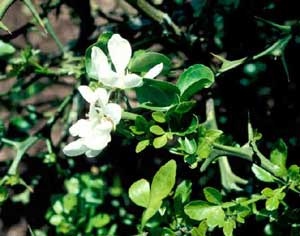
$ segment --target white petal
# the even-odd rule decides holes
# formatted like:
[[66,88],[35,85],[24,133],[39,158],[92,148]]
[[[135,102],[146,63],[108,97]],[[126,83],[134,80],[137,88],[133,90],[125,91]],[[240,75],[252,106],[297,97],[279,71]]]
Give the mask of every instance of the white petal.
[[102,77],[108,77],[111,71],[111,67],[108,62],[108,58],[107,57],[101,49],[97,47],[92,47],[91,60],[92,66],[92,70],[95,70],[99,80],[99,76]]
[[96,99],[99,100],[102,106],[106,105],[108,103],[109,97],[109,93],[103,88],[97,88],[94,93],[96,94],[94,95],[98,98]]
[[86,146],[83,143],[83,139],[79,139],[75,141],[70,143],[66,146],[63,149],[63,153],[68,156],[76,156],[80,155],[84,153],[88,150]]
[[98,156],[100,154],[102,150],[89,150],[85,152],[85,155],[90,158]]
[[78,136],[82,137],[86,136],[91,132],[92,128],[91,122],[89,120],[83,119],[81,119],[79,120],[69,128],[69,131],[72,136]]
[[97,132],[94,133],[94,134],[88,137],[84,138],[84,143],[89,149],[96,150],[100,150],[104,149],[111,140],[111,138],[110,133],[107,133],[101,134]]
[[113,120],[114,125],[116,125],[120,122],[121,118],[122,111],[121,107],[117,104],[113,103],[110,103],[106,105],[104,109],[104,114],[108,117]]
[[128,41],[120,36],[119,34],[114,34],[110,39],[108,42],[108,50],[112,61],[115,67],[116,71],[119,75],[124,75],[125,73],[125,69],[127,66],[131,57],[132,51],[131,47]]
[[97,98],[96,94],[95,94],[89,86],[79,86],[78,89],[83,98],[89,103],[91,104],[96,102]]
[[122,89],[137,87],[142,86],[143,82],[142,77],[139,76],[135,74],[127,74],[124,79],[124,88]]
[[111,130],[112,130],[113,126],[111,122],[111,121],[108,120],[104,118],[104,119],[100,120],[102,121],[94,127],[93,131],[95,134],[92,135],[96,135],[96,133],[99,135],[101,136],[102,135],[110,134]]
[[159,75],[163,69],[163,63],[159,63],[161,64],[158,64],[151,68],[143,77],[145,78],[152,79]]

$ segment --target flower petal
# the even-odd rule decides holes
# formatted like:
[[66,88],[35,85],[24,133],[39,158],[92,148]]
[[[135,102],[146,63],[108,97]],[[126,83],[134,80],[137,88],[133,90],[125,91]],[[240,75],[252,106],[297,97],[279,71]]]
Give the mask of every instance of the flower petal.
[[99,82],[100,82],[105,86],[115,88],[119,88],[119,84],[122,82],[121,77],[118,76],[116,72],[111,71],[110,75],[106,77],[99,77]]
[[92,129],[92,125],[90,121],[85,119],[81,119],[79,120],[69,128],[69,131],[72,136],[77,136],[84,137],[88,135],[91,131]]
[[91,59],[92,67],[92,71],[96,71],[98,79],[99,79],[99,75],[101,77],[106,77],[110,75],[111,70],[111,66],[109,65],[107,56],[104,53],[100,48],[94,46],[93,48],[92,46]]
[[114,125],[117,125],[120,121],[121,119],[122,109],[118,104],[112,103],[110,103],[106,105],[104,109],[104,114],[108,117],[113,120]]
[[91,149],[87,151],[86,150],[85,155],[90,158],[98,156],[101,152],[103,150],[91,150]]
[[68,156],[77,156],[81,155],[87,151],[88,150],[86,146],[83,143],[83,139],[79,139],[75,141],[70,143],[66,146],[63,149],[63,153]]
[[89,103],[91,104],[96,102],[97,98],[96,94],[95,94],[89,86],[79,86],[78,89],[83,98]]
[[120,75],[124,75],[125,73],[125,69],[127,66],[131,57],[132,51],[131,47],[128,41],[120,36],[119,34],[114,34],[110,39],[108,42],[108,48],[109,54],[114,65],[117,73]]
[[152,79],[159,75],[163,69],[163,63],[159,63],[161,64],[158,64],[151,68],[143,77],[145,78]]
[[96,94],[94,95],[98,98],[96,99],[99,100],[101,104],[101,106],[105,106],[108,103],[109,99],[109,93],[103,88],[97,88],[94,93]]
[[103,118],[100,123],[95,126],[93,130],[94,134],[95,133],[94,135],[96,135],[96,133],[101,136],[102,135],[110,134],[111,131],[113,127],[112,122],[104,118]]
[[135,74],[127,74],[124,79],[124,85],[123,89],[137,87],[142,86],[143,82],[142,77],[139,76]]
[[102,133],[95,132],[94,134],[85,138],[84,139],[84,143],[89,149],[96,150],[100,150],[104,149],[111,140],[111,138],[110,133],[106,133],[100,134]]

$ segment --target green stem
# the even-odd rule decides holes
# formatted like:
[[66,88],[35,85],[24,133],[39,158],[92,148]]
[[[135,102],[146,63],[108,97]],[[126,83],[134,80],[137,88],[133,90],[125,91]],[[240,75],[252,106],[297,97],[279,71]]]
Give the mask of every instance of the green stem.
[[62,54],[65,50],[63,45],[57,36],[51,24],[48,19],[49,18],[45,18],[44,20],[45,24],[45,29],[46,27],[47,32],[49,32],[49,33],[55,42]]
[[[227,157],[231,152],[237,155],[237,156],[249,159],[249,157],[242,152],[243,153],[238,153],[237,150],[223,149],[225,148],[217,150],[215,146],[210,155],[204,162],[200,168],[200,171],[203,172],[208,167],[211,162],[218,158],[219,168],[220,168],[221,182],[223,187],[228,190],[236,190],[238,191],[243,190],[236,184],[247,184],[247,180],[245,180],[234,174],[232,170],[228,160]],[[218,129],[217,125],[215,112],[214,103],[213,99],[209,99],[206,103],[206,120],[205,124],[206,128],[211,129]]]
[[127,0],[129,3],[137,7],[143,11],[143,12],[154,20],[161,24],[165,22],[172,28],[176,35],[181,35],[182,33],[180,29],[172,20],[168,14],[156,8],[150,4],[145,0]]
[[16,0],[1,0],[0,11],[0,20],[1,20],[8,9],[14,2]]
[[217,143],[213,143],[213,147],[217,150],[218,150],[222,151],[226,153],[226,155],[238,157],[240,157],[251,162],[253,161],[253,157],[252,159],[253,153],[251,149],[247,149],[247,150],[244,148],[235,147],[224,145]]
[[135,122],[136,118],[140,115],[138,115],[134,113],[123,111],[122,114],[122,119],[130,120],[134,120]]
[[15,141],[14,147],[15,146],[17,150],[17,154],[13,161],[13,162],[10,167],[8,171],[8,174],[11,175],[16,175],[17,173],[17,169],[20,162],[22,158],[26,152],[38,139],[38,137],[34,136],[31,137],[28,137],[27,139],[22,142],[17,143],[17,145]]

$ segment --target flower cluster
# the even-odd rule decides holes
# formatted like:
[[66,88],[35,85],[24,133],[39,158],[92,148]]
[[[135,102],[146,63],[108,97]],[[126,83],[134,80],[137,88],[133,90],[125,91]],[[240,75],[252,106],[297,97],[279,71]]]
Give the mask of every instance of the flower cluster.
[[[114,89],[125,89],[137,87],[143,85],[143,78],[149,78],[151,79],[159,75],[163,68],[163,64],[161,63],[152,68],[142,77],[136,74],[128,72],[127,67],[132,55],[132,50],[128,41],[117,34],[114,34],[108,42],[108,46],[109,58],[104,53],[100,48],[93,46],[91,56],[92,72],[102,85],[109,89],[97,88],[94,92],[89,86],[79,86],[78,90],[82,96],[90,105],[87,119],[80,119],[68,129],[71,135],[79,138],[65,146],[63,150],[64,154],[68,156],[76,156],[84,154],[88,157],[95,157],[104,149],[111,140],[111,132],[121,120],[122,109],[119,104],[109,102],[110,94]],[[108,63],[110,58],[112,64]],[[111,68],[113,64],[115,71]]]

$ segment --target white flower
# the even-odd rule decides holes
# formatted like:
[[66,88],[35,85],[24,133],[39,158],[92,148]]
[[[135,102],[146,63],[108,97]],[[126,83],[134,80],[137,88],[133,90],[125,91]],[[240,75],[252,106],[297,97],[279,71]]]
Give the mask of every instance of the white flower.
[[122,110],[120,106],[118,104],[114,103],[109,103],[109,96],[110,94],[103,88],[97,88],[94,92],[90,87],[86,86],[79,86],[79,88],[78,89],[82,96],[91,106],[95,106],[99,105],[100,106],[95,108],[98,112],[100,116],[104,116],[109,119],[111,119],[115,127],[120,121],[121,119]]
[[84,154],[88,157],[94,157],[98,155],[107,145],[111,140],[111,136],[110,134],[113,128],[120,122],[122,110],[118,104],[113,103],[109,103],[109,94],[104,88],[99,88],[93,91],[87,86],[79,86],[79,91],[85,100],[90,104],[90,108],[88,116],[88,119],[80,119],[74,124],[70,127],[69,131],[72,136],[77,136],[80,138],[64,147],[63,151],[65,155],[70,156],[76,156]]
[[76,156],[84,154],[88,157],[94,157],[98,155],[107,145],[111,140],[111,136],[110,134],[113,128],[113,125],[111,121],[104,117],[99,117],[99,116],[94,106],[91,106],[91,110],[89,113],[89,119],[82,119],[78,120],[75,124],[70,127],[69,131],[72,136],[79,136],[79,139],[75,140],[64,147],[63,151],[65,155],[70,156]]
[[[115,69],[115,71],[113,71],[111,66],[108,61],[107,57],[101,49],[97,47],[93,47],[91,55],[92,71],[96,74],[99,81],[106,86],[116,88],[124,89],[136,87],[141,86],[143,83],[142,77],[136,74],[127,72],[127,68],[128,64],[132,55],[132,50],[129,42],[118,34],[114,34],[108,41],[108,50],[110,58]],[[160,63],[149,70],[143,78],[153,78],[161,72],[164,64]]]

